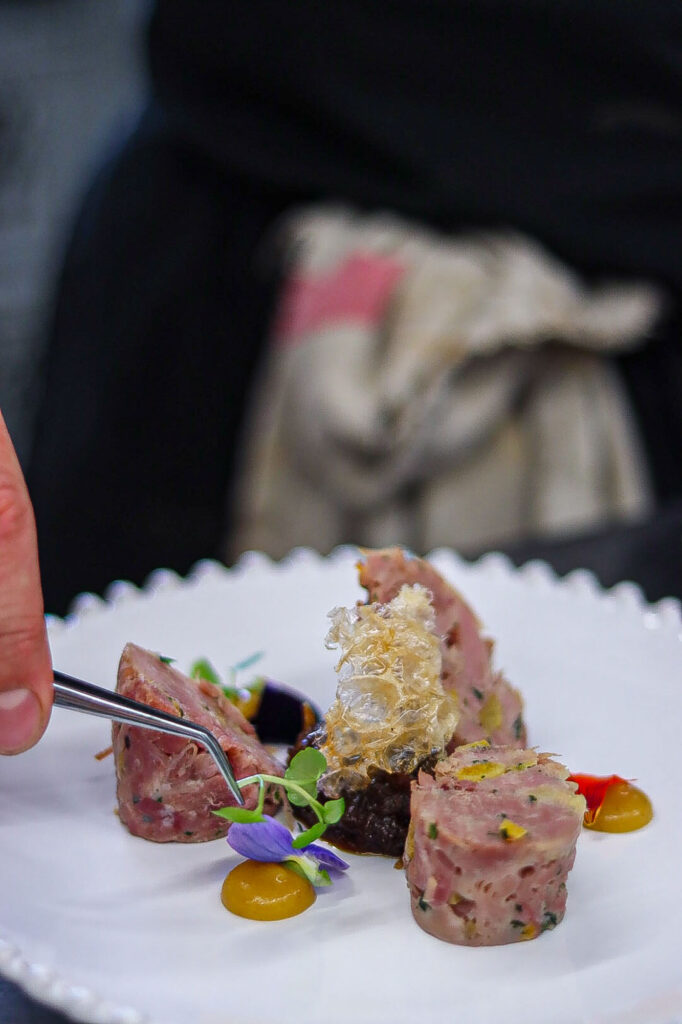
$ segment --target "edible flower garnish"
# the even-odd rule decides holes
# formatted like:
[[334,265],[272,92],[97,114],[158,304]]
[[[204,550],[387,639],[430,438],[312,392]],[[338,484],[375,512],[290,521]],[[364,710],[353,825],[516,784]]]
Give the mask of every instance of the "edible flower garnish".
[[245,824],[241,823],[233,823],[227,837],[227,842],[238,853],[248,859],[263,862],[280,862],[309,881],[314,887],[323,887],[331,884],[331,876],[338,876],[348,868],[348,864],[335,854],[314,842],[300,849],[294,847],[294,840],[288,829],[278,821],[270,817],[265,817],[262,821]]
[[573,782],[577,785],[579,793],[585,797],[587,806],[584,817],[584,823],[588,826],[595,821],[600,811],[609,788],[616,785],[628,782],[616,774],[603,777],[580,773],[568,775],[568,781]]
[[[326,768],[326,759],[316,748],[309,747],[300,751],[292,759],[283,778],[265,774],[256,774],[236,781],[240,789],[256,784],[259,788],[258,802],[253,810],[241,807],[225,807],[213,812],[233,823],[226,840],[236,851],[251,859],[269,862],[286,861],[287,865],[316,885],[330,885],[329,871],[344,871],[348,865],[335,855],[314,844],[322,835],[328,825],[338,822],[345,811],[345,799],[341,798],[321,803],[317,798],[317,782]],[[283,787],[292,805],[311,807],[318,820],[313,826],[293,837],[285,827],[263,813],[267,784]]]

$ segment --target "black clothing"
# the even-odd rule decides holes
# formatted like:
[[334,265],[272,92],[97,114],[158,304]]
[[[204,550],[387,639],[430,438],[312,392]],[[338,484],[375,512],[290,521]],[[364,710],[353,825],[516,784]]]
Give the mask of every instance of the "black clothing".
[[216,555],[223,524],[227,488],[234,466],[236,440],[250,379],[266,332],[273,286],[251,272],[252,257],[263,232],[280,210],[273,202],[241,180],[233,181],[157,132],[148,118],[114,164],[105,168],[85,201],[64,266],[47,369],[47,383],[28,481],[36,513],[46,609],[61,613],[79,590],[100,591],[115,578],[141,580],[156,566],[170,566],[184,573],[199,557]]
[[682,290],[682,7],[674,0],[625,5],[599,0],[305,0],[296,3],[163,0],[156,5],[148,39],[154,97],[148,114],[113,166],[105,169],[84,208],[67,257],[56,316],[39,434],[29,476],[39,527],[47,608],[60,611],[78,589],[100,589],[115,576],[139,579],[159,564],[185,571],[196,558],[217,554],[244,405],[264,340],[276,289],[256,257],[278,214],[300,202],[340,200],[365,209],[390,208],[444,230],[513,227],[533,236],[584,275],[648,278],[668,287],[671,315],[645,350],[619,360],[643,430],[660,498],[682,495],[682,361],[678,305]]

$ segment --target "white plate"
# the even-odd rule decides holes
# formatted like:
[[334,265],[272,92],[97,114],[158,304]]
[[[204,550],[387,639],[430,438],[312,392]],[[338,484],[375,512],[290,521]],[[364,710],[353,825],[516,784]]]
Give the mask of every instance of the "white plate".
[[[248,922],[226,913],[218,900],[222,878],[238,859],[223,842],[160,846],[129,836],[114,814],[114,775],[111,760],[96,762],[92,755],[109,742],[106,723],[57,709],[45,738],[32,752],[0,763],[0,970],[40,999],[85,1021],[170,1024],[295,1024],[324,1020],[325,1024],[467,1020],[511,1024],[671,1024],[682,1021],[682,789],[678,748],[682,718],[682,623],[677,601],[648,607],[632,584],[604,594],[585,572],[558,582],[542,564],[517,571],[497,555],[470,566],[444,550],[434,554],[435,564],[463,591],[497,640],[496,661],[525,695],[530,741],[563,757],[573,770],[636,777],[655,802],[655,821],[641,832],[620,836],[583,833],[570,883],[565,922],[531,943],[473,950],[444,944],[423,933],[412,920],[404,877],[387,859],[351,857],[349,876],[300,917],[277,923]],[[301,550],[279,565],[251,555],[233,572],[205,562],[184,583],[170,573],[156,573],[143,592],[122,583],[110,588],[107,602],[83,597],[70,621],[50,623],[54,664],[65,672],[113,686],[118,656],[127,639],[174,657],[183,669],[201,654],[223,668],[262,648],[267,652],[259,669],[310,694],[324,708],[334,693],[333,654],[323,648],[327,610],[358,599],[354,551],[342,548],[327,560]]]

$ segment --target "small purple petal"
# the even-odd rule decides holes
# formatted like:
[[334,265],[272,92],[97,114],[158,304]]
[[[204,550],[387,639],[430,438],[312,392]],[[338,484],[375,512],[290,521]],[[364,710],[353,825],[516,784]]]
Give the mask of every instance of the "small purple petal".
[[227,836],[227,842],[236,852],[249,859],[264,862],[279,862],[297,852],[293,850],[291,833],[280,822],[268,817],[264,821],[249,823],[234,823],[230,826]]
[[325,869],[332,874],[344,871],[349,867],[348,863],[329,850],[314,842],[303,849],[304,855],[314,858],[320,868]]

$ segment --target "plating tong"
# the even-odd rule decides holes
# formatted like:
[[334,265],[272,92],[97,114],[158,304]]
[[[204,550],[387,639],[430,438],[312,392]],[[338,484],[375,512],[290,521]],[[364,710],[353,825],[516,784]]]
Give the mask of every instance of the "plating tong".
[[167,713],[113,692],[54,670],[54,706],[78,711],[121,723],[128,724],[190,739],[204,747],[212,757],[238,805],[243,806],[244,800],[236,781],[228,758],[213,734],[203,726]]

